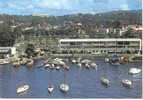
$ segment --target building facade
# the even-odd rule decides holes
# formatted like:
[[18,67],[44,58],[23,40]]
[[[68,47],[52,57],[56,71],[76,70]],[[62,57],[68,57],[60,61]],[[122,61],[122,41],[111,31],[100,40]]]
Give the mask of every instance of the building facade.
[[104,38],[102,39],[63,39],[59,40],[59,44],[60,50],[63,54],[105,54],[116,53],[114,52],[122,54],[124,53],[137,54],[139,54],[141,51],[141,39],[131,38],[127,39],[113,38],[106,39]]
[[0,47],[0,59],[3,58],[8,57],[6,56],[11,56],[16,54],[16,48],[14,47]]

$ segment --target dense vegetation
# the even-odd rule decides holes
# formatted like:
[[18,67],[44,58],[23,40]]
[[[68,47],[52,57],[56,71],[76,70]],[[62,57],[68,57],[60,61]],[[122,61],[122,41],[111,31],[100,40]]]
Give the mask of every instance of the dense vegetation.
[[[56,38],[91,38],[95,37],[93,38],[99,37],[97,38],[104,37],[119,37],[118,34],[112,34],[114,33],[106,34],[95,31],[99,28],[113,28],[118,29],[125,25],[141,25],[142,16],[141,11],[142,10],[135,10],[133,11],[117,11],[105,13],[95,14],[96,15],[88,14],[77,14],[73,15],[57,16],[42,17],[29,15],[29,16],[8,15],[3,14],[1,15],[0,16],[0,46],[4,46],[13,45],[15,41],[17,38],[22,36],[23,34],[26,39],[30,36],[28,35],[34,35],[36,36],[43,35]],[[123,37],[134,37],[132,30],[129,30]],[[82,25],[78,25],[77,23],[82,23]],[[28,27],[33,27],[29,29],[25,29]]]

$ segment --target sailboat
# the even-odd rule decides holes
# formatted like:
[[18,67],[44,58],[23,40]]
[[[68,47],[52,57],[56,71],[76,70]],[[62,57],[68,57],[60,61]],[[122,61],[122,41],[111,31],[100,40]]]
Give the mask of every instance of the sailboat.
[[64,68],[64,83],[61,83],[59,87],[61,91],[62,92],[67,93],[69,90],[69,86],[66,82],[66,70]]
[[[53,85],[50,83],[49,82],[48,88],[48,92],[51,93],[52,93],[54,89],[54,85]],[[53,70],[50,70],[50,81],[52,81],[52,72],[51,71]]]

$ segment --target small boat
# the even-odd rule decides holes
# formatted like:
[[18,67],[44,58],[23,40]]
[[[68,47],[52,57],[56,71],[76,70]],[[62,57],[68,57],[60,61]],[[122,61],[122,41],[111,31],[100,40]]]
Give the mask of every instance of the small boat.
[[122,82],[123,86],[127,87],[131,87],[132,83],[133,82],[127,79],[123,79]]
[[26,65],[29,67],[32,67],[34,63],[34,62],[31,58],[27,63]]
[[133,74],[137,74],[141,72],[141,69],[135,68],[130,68],[129,73],[130,74],[135,75]]
[[72,61],[73,64],[77,63],[77,62],[74,58]]
[[22,93],[28,90],[30,87],[29,85],[25,85],[18,87],[16,91],[17,94]]
[[90,67],[90,66],[87,62],[85,65],[85,68],[89,69]]
[[101,83],[104,85],[109,86],[110,82],[109,79],[108,79],[104,77],[101,78]]
[[91,60],[85,59],[81,61],[82,64],[86,64],[91,62]]
[[77,66],[82,67],[82,64],[80,63],[77,64],[79,65]]
[[69,66],[65,65],[62,67],[67,70],[69,70]]
[[120,57],[120,63],[123,64],[130,62],[129,61],[129,57],[126,55],[124,55]]
[[97,64],[96,63],[92,63],[89,65],[93,68],[97,69]]
[[63,84],[65,83],[59,85],[61,86],[59,87],[61,91],[65,93],[69,91],[69,85],[67,84]]
[[50,64],[47,63],[45,66],[46,67],[50,67]]
[[109,58],[105,58],[105,62],[109,62],[110,61]]
[[48,88],[48,92],[51,93],[53,92],[54,88],[53,84],[52,86],[51,84]]
[[45,64],[44,68],[47,69],[51,67],[51,65],[47,63],[48,64]]
[[20,62],[19,61],[15,61],[15,63],[14,61],[12,65],[15,67],[20,67]]
[[112,56],[109,62],[110,62],[111,65],[118,65],[116,66],[120,65],[120,57],[119,59],[118,55],[112,55]]
[[56,66],[56,70],[59,70],[60,68],[60,66]]

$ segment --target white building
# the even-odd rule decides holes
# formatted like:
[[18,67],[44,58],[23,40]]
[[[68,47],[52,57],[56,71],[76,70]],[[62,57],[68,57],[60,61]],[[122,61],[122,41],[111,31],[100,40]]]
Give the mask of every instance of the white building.
[[63,53],[74,54],[78,53],[79,54],[83,53],[86,54],[103,54],[103,53],[107,54],[115,52],[118,53],[130,53],[135,54],[140,52],[141,50],[141,39],[131,38],[122,39],[120,38],[111,38],[107,39],[104,38],[100,39],[63,39],[59,40],[60,48],[61,52]]
[[3,57],[8,56],[15,55],[16,53],[16,48],[14,47],[0,47],[0,56],[5,56]]

